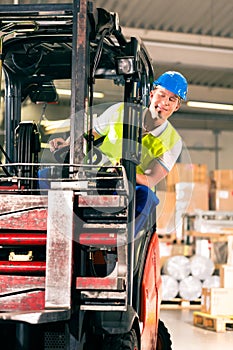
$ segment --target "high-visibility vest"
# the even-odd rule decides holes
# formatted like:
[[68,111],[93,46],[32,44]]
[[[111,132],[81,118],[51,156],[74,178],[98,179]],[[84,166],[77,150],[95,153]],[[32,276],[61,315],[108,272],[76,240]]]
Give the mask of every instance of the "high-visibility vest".
[[[159,136],[155,136],[150,133],[145,134],[142,138],[142,143],[140,164],[137,167],[137,173],[142,174],[148,169],[151,162],[155,159],[159,159],[161,164],[163,164],[163,158],[166,158],[166,153],[170,152],[177,143],[181,141],[181,137],[170,123],[168,121],[167,126],[164,130]],[[99,147],[112,163],[118,163],[122,157],[122,149],[123,127],[123,115],[124,103],[118,105],[115,116],[109,123],[107,127],[108,131],[101,146]],[[169,164],[165,166],[167,167],[169,171]],[[174,165],[174,160],[172,166]],[[177,154],[177,158],[179,154]]]
[[112,116],[111,120],[106,127],[106,131],[105,137],[102,143],[99,147],[101,150],[108,158],[113,164],[115,163],[119,163],[121,158],[122,158],[122,150],[123,128],[123,120],[124,104],[122,103],[116,105],[117,109],[114,112],[114,116]]
[[[154,136],[150,133],[143,136],[142,141],[142,147],[140,163],[137,167],[137,173],[142,174],[148,169],[151,162],[155,159],[159,159],[161,164],[164,164],[163,159],[167,158],[166,153],[170,152],[177,143],[181,141],[181,137],[170,123],[168,122],[167,126],[163,132],[158,136]],[[174,162],[172,159],[172,163],[170,167],[168,163],[166,166],[168,171],[173,166]],[[179,154],[175,157],[178,158]]]

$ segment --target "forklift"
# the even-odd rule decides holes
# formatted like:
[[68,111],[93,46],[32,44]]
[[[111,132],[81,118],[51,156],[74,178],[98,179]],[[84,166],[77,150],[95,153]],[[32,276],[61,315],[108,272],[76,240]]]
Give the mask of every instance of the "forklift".
[[[127,38],[123,35],[117,14],[95,6],[94,1],[74,0],[72,4],[50,4],[0,5],[0,56],[1,106],[3,112],[4,142],[1,137],[0,152],[0,322],[1,348],[5,350],[95,350],[171,350],[170,334],[160,317],[161,287],[159,243],[154,222],[155,212],[148,217],[148,222],[138,236],[134,238],[135,220],[135,201],[136,167],[140,160],[142,131],[142,106],[147,106],[154,75],[151,60],[143,43],[136,37]],[[99,161],[101,153],[94,141],[92,132],[95,113],[94,95],[99,80],[109,82],[117,88],[121,85],[124,107],[122,157],[118,165],[102,165]],[[70,145],[55,152],[53,161],[46,158],[46,147],[41,145],[49,140],[42,123],[42,117],[37,122],[32,114],[31,120],[23,120],[23,109],[30,103],[42,109],[43,116],[46,106],[59,105],[57,81],[70,84],[69,106],[70,110],[69,127]],[[49,183],[49,189],[40,188],[39,170],[48,168],[50,176],[46,179]]]

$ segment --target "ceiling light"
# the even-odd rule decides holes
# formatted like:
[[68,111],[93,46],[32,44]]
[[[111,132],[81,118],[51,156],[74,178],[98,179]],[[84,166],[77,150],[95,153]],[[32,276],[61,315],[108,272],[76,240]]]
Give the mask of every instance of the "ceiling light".
[[[67,96],[71,96],[71,90],[69,89],[56,89],[56,90],[59,96],[60,95]],[[93,94],[94,98],[100,99],[104,98],[104,93],[100,92],[94,92]]]
[[104,98],[104,93],[100,92],[94,92],[93,94],[94,98],[99,98],[100,99]]
[[68,132],[70,129],[70,119],[56,120],[49,120],[45,118],[41,121],[41,125],[45,128],[44,129],[45,134],[58,133],[64,132]]
[[56,89],[57,93],[60,95],[67,96],[71,96],[71,90],[67,89]]
[[224,110],[233,111],[233,105],[228,104],[212,103],[206,102],[192,101],[188,101],[187,104],[188,107],[198,108],[211,109]]

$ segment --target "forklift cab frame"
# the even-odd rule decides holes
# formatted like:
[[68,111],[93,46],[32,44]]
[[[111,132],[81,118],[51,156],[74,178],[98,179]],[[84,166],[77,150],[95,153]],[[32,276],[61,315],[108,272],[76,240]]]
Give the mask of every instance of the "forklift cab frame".
[[[42,220],[36,229],[39,234],[40,228],[48,234],[40,237],[44,245],[46,239],[46,262],[40,265],[34,264],[40,273],[46,271],[45,279],[41,281],[45,284],[45,309],[42,301],[38,312],[32,307],[29,314],[43,314],[37,323],[65,322],[65,331],[69,339],[65,349],[73,349],[71,343],[78,349],[94,349],[97,343],[105,349],[109,349],[120,335],[126,342],[129,336],[132,349],[170,349],[170,336],[166,347],[162,347],[158,330],[159,320],[160,287],[161,283],[158,249],[158,239],[153,227],[147,231],[137,248],[137,254],[139,261],[135,270],[134,220],[135,194],[133,190],[129,202],[129,182],[132,190],[136,185],[136,166],[140,158],[140,149],[142,114],[142,107],[148,105],[149,92],[153,81],[153,67],[145,46],[140,40],[133,37],[128,40],[124,36],[119,25],[117,14],[95,7],[92,1],[74,0],[73,4],[27,5],[0,7],[1,60],[5,81],[5,149],[0,148],[6,159],[2,167],[4,173],[1,177],[1,182],[8,182],[8,186],[0,186],[0,195],[11,195],[7,201],[12,204],[14,200],[19,204],[19,197],[28,204],[32,199],[46,197],[37,187],[37,171],[42,166],[59,166],[51,163],[42,164],[40,157],[41,153],[40,134],[35,122],[24,123],[21,119],[21,105],[29,96],[33,103],[56,103],[58,98],[54,83],[58,79],[70,79],[71,96],[70,105],[70,148],[67,178],[52,180],[52,190],[48,191],[47,214],[47,224]],[[107,182],[105,197],[93,197],[93,177],[90,169],[96,168],[93,164],[93,96],[95,85],[98,79],[107,79],[124,86],[124,109],[122,159],[119,178],[118,197],[107,191],[109,187]],[[102,282],[94,276],[85,275],[87,269],[90,275],[90,269],[83,265],[83,258],[101,243],[90,242],[90,234],[94,226],[103,230],[110,220],[114,228],[106,238],[105,231],[101,233],[101,239],[106,239],[100,250],[111,250],[112,245],[122,241],[118,256],[119,276],[102,278]],[[74,228],[79,226],[80,220],[75,221],[70,213],[70,207],[82,214],[84,234],[80,234],[78,244],[92,247],[89,251],[78,248],[78,253],[73,254]],[[118,206],[120,211],[116,215],[105,211],[100,224],[98,216],[93,209],[94,205],[100,206],[100,201],[107,198],[112,206]],[[8,308],[5,320],[30,323],[29,317],[24,318],[19,310],[13,317]],[[6,223],[4,210],[0,222],[0,233],[12,230],[11,219]],[[53,262],[60,258],[65,269],[63,276]],[[68,240],[58,233],[58,225],[67,233]],[[15,235],[26,244],[25,238],[20,229]],[[29,265],[25,263],[24,275],[31,271]],[[76,276],[75,288],[73,284],[73,274],[77,267]],[[105,181],[109,181],[109,173],[103,177]],[[78,263],[73,267],[72,261],[77,258]],[[154,280],[150,293],[147,288]],[[18,335],[22,325],[15,329]],[[96,297],[96,287],[101,298]],[[59,249],[62,241],[64,251]],[[9,308],[16,308],[14,302]],[[105,292],[100,292],[104,284]],[[10,271],[4,270],[7,277]]]

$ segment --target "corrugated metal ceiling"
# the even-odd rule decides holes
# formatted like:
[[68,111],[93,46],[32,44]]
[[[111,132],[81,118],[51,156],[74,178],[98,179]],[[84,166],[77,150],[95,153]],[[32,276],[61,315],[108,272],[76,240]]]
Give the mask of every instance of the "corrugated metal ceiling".
[[[133,28],[141,29],[140,33],[146,40],[148,36],[148,29],[150,32],[150,42],[163,42],[157,31],[167,32],[166,43],[170,43],[177,44],[177,49],[174,45],[170,52],[173,56],[174,50],[178,49],[178,44],[183,44],[188,45],[192,38],[195,38],[195,42],[192,42],[193,48],[198,46],[204,49],[214,50],[231,51],[232,66],[227,67],[222,65],[221,59],[214,67],[208,67],[208,61],[204,62],[198,61],[194,64],[184,63],[178,68],[188,75],[189,79],[189,83],[199,85],[217,87],[233,88],[233,0],[194,0],[177,0],[173,1],[167,0],[137,0],[131,1],[123,0],[119,1],[111,0],[96,0],[96,5],[117,12],[120,17],[120,22],[122,27],[131,28],[131,33],[133,36]],[[163,61],[156,62],[156,57],[152,57],[158,72],[175,67],[178,62],[169,60],[169,64],[166,64],[167,59],[165,56]],[[183,41],[180,36],[173,34],[184,34]]]
[[173,1],[169,0],[132,0],[134,1],[122,0],[118,1],[114,0],[96,0],[96,5],[119,13],[122,26],[156,30],[196,34],[225,37],[233,37],[233,19],[232,15],[233,11],[233,1],[231,0],[176,0]]

